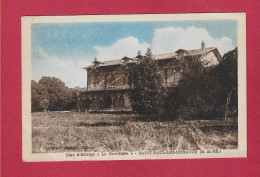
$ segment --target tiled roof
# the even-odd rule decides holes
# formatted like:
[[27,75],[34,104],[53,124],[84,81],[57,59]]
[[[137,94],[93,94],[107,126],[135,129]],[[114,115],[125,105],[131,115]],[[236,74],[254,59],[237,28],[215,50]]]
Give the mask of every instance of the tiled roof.
[[124,63],[124,60],[122,59],[116,59],[118,60],[113,60],[105,61],[101,64],[99,65],[102,66],[115,65],[119,65]]
[[155,54],[154,56],[155,60],[161,60],[165,59],[174,58],[178,55],[174,52],[174,53],[159,54]]
[[[104,61],[100,63],[97,67],[113,66],[114,65],[122,65],[128,63],[126,64],[135,63],[137,62],[137,59],[136,58],[132,58],[132,59],[126,62],[125,60],[121,59],[114,60]],[[85,67],[82,69],[86,69],[91,68],[95,65],[92,65],[90,66]]]
[[[198,55],[202,54],[201,55],[209,52],[217,48],[212,47],[211,48],[207,48],[203,51],[202,49],[186,50],[187,52],[188,53],[184,56],[193,56]],[[157,60],[161,60],[166,59],[175,58],[179,55],[175,52],[172,53],[160,54],[153,55],[155,56],[153,57]]]
[[209,47],[211,48],[205,48],[205,51],[204,51],[201,49],[188,50],[190,56],[199,55],[200,54],[204,54],[209,52],[217,48],[213,47]]
[[[126,62],[125,60],[121,59],[105,61],[101,62],[97,67],[111,66],[116,65],[121,65],[125,63],[129,64],[131,63],[135,63],[137,62],[137,58],[131,58],[130,60]],[[217,48],[213,47],[210,47],[212,48],[205,48],[205,50],[199,49],[190,50],[186,50],[187,52],[188,53],[184,56],[191,56],[202,55],[211,51]],[[162,60],[166,59],[177,58],[178,56],[179,55],[175,52],[171,53],[161,54],[157,54],[153,55],[154,59],[157,60]],[[92,68],[95,65],[90,65],[92,66],[84,67],[84,69]]]

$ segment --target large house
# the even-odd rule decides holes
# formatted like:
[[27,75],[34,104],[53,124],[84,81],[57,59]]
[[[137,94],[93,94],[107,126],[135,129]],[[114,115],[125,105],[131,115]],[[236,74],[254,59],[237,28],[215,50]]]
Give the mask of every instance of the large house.
[[[84,68],[87,72],[87,87],[86,91],[81,92],[79,96],[78,103],[78,108],[89,109],[87,110],[91,112],[110,111],[132,111],[131,101],[130,100],[131,92],[134,88],[133,79],[133,66],[138,62],[138,58],[140,55],[139,53],[136,58],[132,58],[124,57],[120,59],[101,62],[95,58],[93,64]],[[188,61],[200,60],[205,67],[216,65],[223,59],[219,52],[217,48],[213,47],[209,48],[205,48],[205,43],[202,41],[200,49],[190,50],[186,50],[180,49],[173,53],[161,54],[153,55],[153,59],[157,61],[160,71],[161,79],[161,84],[166,87],[173,87],[177,85],[179,80],[182,76],[182,64]]]

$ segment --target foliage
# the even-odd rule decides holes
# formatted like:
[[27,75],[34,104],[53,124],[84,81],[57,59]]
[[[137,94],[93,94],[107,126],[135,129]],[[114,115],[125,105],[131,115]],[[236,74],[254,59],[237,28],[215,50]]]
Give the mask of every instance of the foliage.
[[31,89],[32,99],[31,97],[32,102],[31,104],[32,108],[32,112],[39,111],[43,111],[48,109],[49,105],[49,99],[47,90],[43,87],[45,86],[34,81],[31,81]]
[[171,119],[175,118],[198,119],[214,119],[220,117],[232,116],[236,115],[237,111],[237,49],[229,52],[223,56],[223,59],[217,66],[213,67],[204,68],[200,61],[191,61],[186,63],[186,68],[184,68],[183,76],[178,85],[174,88],[169,89],[169,93],[167,99],[166,111]]
[[238,66],[237,59],[237,48],[232,51],[230,51],[223,56],[223,61],[212,70],[212,75],[218,77],[220,82],[219,81],[220,88],[219,90],[217,102],[219,107],[223,108],[226,115],[224,116],[233,116],[237,115],[238,109],[238,75],[237,64]]
[[39,81],[38,83],[34,81],[31,82],[32,94],[32,112],[39,111],[44,111],[49,110],[54,111],[59,110],[65,110],[74,109],[76,106],[76,97],[75,93],[67,87],[65,85],[60,79],[53,77],[42,77]]
[[155,114],[159,114],[162,112],[163,108],[163,103],[165,91],[164,92],[164,87],[160,84],[161,78],[159,73],[159,69],[157,63],[152,57],[151,49],[149,47],[145,55],[145,56],[138,55],[139,61],[139,63],[135,65],[134,69],[133,78],[134,85],[135,87],[132,94],[131,98],[133,110],[138,113],[148,115]]
[[167,101],[167,106],[165,107],[169,109],[167,111],[171,116],[171,118],[175,118],[180,117],[188,119],[210,117],[214,119],[215,115],[213,115],[216,103],[217,97],[217,88],[218,90],[217,82],[217,78],[213,78],[203,67],[201,63],[197,61],[193,61],[193,62],[189,64],[189,67],[184,69],[183,77],[182,78],[177,86],[177,87],[170,89]]

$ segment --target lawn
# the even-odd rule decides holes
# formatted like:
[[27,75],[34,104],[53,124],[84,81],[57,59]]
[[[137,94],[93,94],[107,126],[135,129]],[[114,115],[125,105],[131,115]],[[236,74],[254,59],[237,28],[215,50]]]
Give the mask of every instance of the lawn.
[[93,151],[128,151],[151,150],[188,150],[211,149],[236,149],[238,145],[238,139],[237,118],[231,118],[226,121],[220,120],[201,120],[187,121],[181,120],[160,122],[158,121],[143,121],[140,116],[129,114],[95,114],[72,112],[41,112],[32,114],[32,146],[33,152],[48,152]]

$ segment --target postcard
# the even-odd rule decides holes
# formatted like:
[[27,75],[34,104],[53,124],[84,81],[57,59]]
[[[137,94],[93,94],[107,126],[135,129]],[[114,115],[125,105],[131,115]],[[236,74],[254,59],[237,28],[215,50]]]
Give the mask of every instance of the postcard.
[[174,159],[213,158],[236,158],[247,157],[247,127],[246,76],[246,13],[192,13],[190,14],[147,14],[125,15],[91,15],[69,16],[22,16],[22,147],[23,161],[27,162],[44,161],[81,161],[106,160]]

